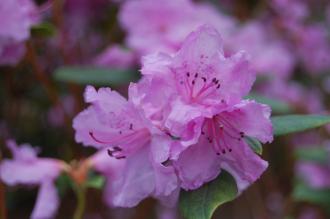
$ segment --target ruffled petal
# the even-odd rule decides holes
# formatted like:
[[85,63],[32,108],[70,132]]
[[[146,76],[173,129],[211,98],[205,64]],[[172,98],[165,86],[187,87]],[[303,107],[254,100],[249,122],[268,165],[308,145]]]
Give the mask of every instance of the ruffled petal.
[[86,89],[85,96],[86,102],[93,104],[77,115],[73,122],[73,126],[76,132],[75,137],[76,141],[88,146],[89,145],[98,148],[102,148],[112,146],[117,146],[126,149],[125,153],[129,153],[139,148],[149,141],[149,124],[138,109],[130,102],[116,92],[112,91],[108,88],[100,88],[97,92],[94,87],[88,86]]
[[53,181],[46,181],[42,183],[38,193],[37,200],[31,216],[32,219],[47,219],[54,218],[54,217],[59,206],[59,198],[58,193]]
[[172,135],[176,137],[179,137],[182,144],[186,146],[196,143],[199,137],[201,131],[201,127],[204,120],[203,118],[212,116],[212,113],[202,107],[190,105],[186,104],[179,100],[177,100],[172,103],[172,109],[170,114],[169,114],[165,123],[165,127],[169,130]]
[[4,160],[0,167],[0,177],[7,185],[26,184],[37,184],[41,183],[44,179],[55,179],[59,175],[63,168],[61,163],[55,160],[43,158],[33,162],[22,162],[14,160]]
[[148,160],[148,155],[147,150],[141,150],[140,153],[137,153],[129,158],[124,169],[119,177],[112,180],[108,182],[106,194],[106,199],[107,203],[114,206],[123,207],[132,207],[136,206],[139,202],[148,196],[153,192],[155,184],[153,170],[151,163]]
[[201,138],[199,143],[189,147],[183,152],[181,154],[178,160],[173,162],[175,168],[181,181],[181,187],[186,190],[191,190],[196,189],[205,183],[208,182],[217,177],[221,170],[220,167],[220,158],[213,149],[209,142],[208,142],[203,138]]
[[110,205],[121,207],[132,207],[137,205],[140,201],[149,196],[165,196],[169,195],[177,188],[176,177],[173,168],[166,167],[159,164],[153,163],[152,159],[150,159],[149,148],[144,148],[127,159],[125,167],[120,176],[110,180],[109,179],[106,190],[106,202]]
[[231,124],[236,127],[236,129],[241,131],[245,133],[245,135],[259,139],[262,143],[271,142],[273,139],[273,131],[271,121],[270,119],[271,111],[270,107],[266,105],[257,103],[254,101],[248,100],[244,100],[237,104],[230,110],[220,113],[221,117],[223,118]]
[[[236,145],[231,152],[224,155],[220,155],[221,161],[221,168],[227,171],[235,178],[239,192],[241,192],[257,180],[266,169],[268,167],[268,163],[255,154],[251,148],[247,144],[242,141],[239,145],[236,141]],[[232,145],[229,139],[227,139],[228,144]]]

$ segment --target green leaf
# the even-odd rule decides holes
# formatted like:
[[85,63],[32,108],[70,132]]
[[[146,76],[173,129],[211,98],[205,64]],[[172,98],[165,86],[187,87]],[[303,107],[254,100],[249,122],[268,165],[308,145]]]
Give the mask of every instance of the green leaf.
[[324,164],[328,162],[328,156],[329,154],[327,150],[323,147],[309,147],[307,148],[300,148],[295,150],[295,156],[300,160],[315,162],[322,164]]
[[31,27],[31,34],[35,36],[42,36],[47,37],[54,36],[56,33],[56,29],[54,25],[50,23],[45,22]]
[[274,135],[278,136],[292,133],[304,131],[310,129],[317,128],[326,124],[330,123],[330,116],[320,115],[286,115],[284,116],[275,116],[271,118],[273,126],[274,131]]
[[217,207],[223,204],[232,200],[236,197],[237,193],[237,188],[236,183],[233,177],[229,173],[222,171],[220,175],[214,180],[204,185],[200,188],[196,190],[190,191],[181,191],[180,198],[180,208],[181,212],[186,219],[210,219]]
[[262,103],[268,105],[272,108],[273,113],[283,114],[292,112],[292,109],[288,103],[287,105],[287,103],[277,99],[271,99],[261,95],[254,93],[252,93],[245,98],[247,99],[253,99],[260,103]]
[[295,187],[293,193],[293,199],[296,201],[307,202],[321,206],[328,210],[328,213],[330,213],[330,189],[314,189],[309,187],[303,183],[299,182]]
[[56,180],[56,186],[61,197],[63,197],[67,191],[71,188],[72,188],[73,183],[74,184],[69,176],[65,173],[61,173],[61,174]]
[[62,67],[56,70],[54,75],[55,79],[59,81],[68,82],[85,85],[89,84],[90,85],[95,85],[99,86],[106,85],[122,85],[127,84],[138,79],[138,75],[136,71],[130,70],[111,69],[95,67],[81,67],[65,66],[67,67]]
[[246,135],[245,140],[254,151],[256,153],[260,155],[262,155],[262,146],[260,142],[255,138],[247,136]]
[[93,175],[95,176],[90,177],[85,184],[86,187],[90,188],[99,189],[103,188],[103,187],[105,183],[105,178],[103,176],[97,175]]

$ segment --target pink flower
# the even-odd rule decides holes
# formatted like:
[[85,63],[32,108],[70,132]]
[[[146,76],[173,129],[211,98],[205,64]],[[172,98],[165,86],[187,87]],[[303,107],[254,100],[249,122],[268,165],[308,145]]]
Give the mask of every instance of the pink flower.
[[298,56],[299,56],[307,70],[312,73],[316,73],[324,71],[330,69],[330,40],[329,42],[328,37],[327,31],[325,26],[319,25],[309,25],[311,26],[300,27],[295,33],[297,40],[296,44]]
[[0,58],[0,64],[16,64],[23,55],[24,53],[23,45],[24,41],[30,37],[30,27],[38,22],[39,16],[36,6],[33,1],[29,0],[4,0],[0,2]]
[[228,171],[236,180],[239,191],[243,190],[261,176],[269,164],[256,155],[244,140],[245,136],[254,137],[264,143],[272,141],[272,126],[270,120],[270,108],[265,105],[259,104],[253,101],[241,101],[240,103],[226,109],[222,110],[211,118],[205,119],[202,127],[201,136],[198,143],[185,150],[174,163],[181,181],[181,187],[188,190],[197,188],[206,182],[213,180],[220,173],[221,169]]
[[302,1],[294,0],[272,0],[271,3],[272,7],[278,12],[284,21],[286,21],[287,25],[294,23],[300,22],[309,16],[309,11],[306,4]]
[[134,55],[131,51],[127,50],[124,49],[117,45],[113,45],[109,47],[95,58],[94,63],[95,65],[100,66],[111,68],[120,68],[125,69],[134,66],[134,65],[136,61]]
[[222,41],[218,33],[213,27],[203,26],[196,31],[190,34],[183,43],[181,49],[174,55],[159,54],[147,56],[143,61],[143,67],[141,71],[144,77],[139,83],[130,86],[131,98],[135,105],[143,108],[145,115],[155,124],[178,140],[181,144],[172,144],[170,151],[170,157],[180,179],[182,189],[195,189],[216,177],[222,169],[229,171],[236,179],[240,191],[256,180],[267,167],[267,163],[254,153],[244,140],[245,136],[255,137],[262,142],[272,142],[272,128],[270,120],[270,107],[250,101],[242,101],[242,99],[250,90],[255,78],[255,74],[250,68],[249,63],[244,52],[239,52],[229,57],[225,57],[222,48]]
[[[109,177],[106,188],[107,202],[112,205],[127,207],[135,206],[141,200],[149,196],[155,197],[168,204],[175,202],[180,187],[186,189],[195,189],[215,178],[222,169],[229,171],[236,179],[239,191],[244,189],[258,178],[267,167],[267,163],[254,153],[245,141],[245,137],[253,137],[264,143],[272,141],[272,128],[270,120],[270,108],[265,105],[242,99],[250,90],[255,78],[255,74],[250,68],[245,52],[239,52],[228,57],[224,55],[220,34],[213,28],[205,25],[190,34],[182,44],[181,48],[173,55],[158,53],[144,57],[142,71],[143,77],[140,82],[130,85],[128,101],[110,88],[102,88],[97,91],[91,86],[86,87],[85,100],[91,105],[74,119],[73,127],[76,131],[76,141],[84,144],[93,146],[102,150],[108,149],[109,159],[116,159],[122,161],[118,168],[109,168]],[[99,171],[108,174],[105,166],[101,165]]]
[[215,29],[208,26],[202,26],[196,31],[192,33],[187,37],[179,51],[172,56],[165,54],[157,54],[146,56],[143,61],[143,66],[141,72],[144,76],[141,82],[130,87],[132,101],[143,108],[147,117],[158,123],[162,127],[170,132],[174,136],[180,136],[181,140],[185,140],[185,145],[196,143],[199,135],[201,125],[204,117],[212,117],[214,114],[214,110],[220,107],[226,107],[238,103],[249,91],[255,79],[255,74],[250,68],[246,53],[242,51],[234,54],[229,57],[225,57],[223,50],[223,44],[220,35]]
[[122,6],[119,16],[120,22],[122,26],[128,33],[127,41],[127,45],[135,51],[141,56],[147,54],[155,52],[174,52],[178,49],[185,38],[192,30],[203,24],[211,24],[215,26],[223,32],[230,32],[234,25],[232,20],[224,15],[222,15],[211,6],[207,4],[196,4],[189,0],[168,0],[161,3],[157,3],[153,0],[143,0],[141,1],[134,0],[130,1],[126,1]]
[[226,44],[226,48],[230,51],[237,51],[243,49],[247,51],[251,56],[251,63],[254,68],[258,74],[267,75],[271,77],[282,78],[288,78],[292,72],[295,65],[295,59],[293,55],[284,45],[284,44],[269,33],[271,30],[267,29],[265,25],[257,21],[252,21],[247,23],[240,28],[230,37],[228,37],[228,41]]
[[23,56],[25,52],[25,49],[24,44],[20,43],[10,42],[3,40],[2,41],[0,36],[0,65],[15,65]]
[[11,140],[6,143],[13,155],[13,160],[6,159],[2,161],[0,168],[0,177],[3,182],[11,186],[18,184],[33,185],[39,185],[40,187],[36,203],[32,213],[31,218],[35,219],[52,218],[55,214],[59,205],[59,200],[56,188],[53,182],[66,167],[61,161],[48,158],[38,158],[36,149],[27,144],[23,144],[19,148],[14,141]]
[[173,191],[177,188],[177,179],[173,167],[162,165],[169,157],[169,151],[172,141],[169,136],[163,133],[151,124],[135,106],[117,93],[107,88],[102,88],[97,91],[92,86],[86,87],[85,98],[86,102],[91,103],[89,107],[78,115],[74,120],[73,126],[76,131],[76,141],[84,144],[93,146],[97,148],[108,148],[108,155],[113,158],[126,160],[123,168],[119,168],[114,171],[114,175],[119,176],[112,179],[108,184],[106,193],[110,195],[107,198],[109,204],[125,207],[132,207],[148,196],[153,196],[161,199],[172,195]]

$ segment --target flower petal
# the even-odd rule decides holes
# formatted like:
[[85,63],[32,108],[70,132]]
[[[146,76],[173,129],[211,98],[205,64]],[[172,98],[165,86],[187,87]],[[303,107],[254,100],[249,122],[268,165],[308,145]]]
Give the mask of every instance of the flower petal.
[[217,156],[210,143],[203,139],[206,138],[200,138],[200,142],[188,148],[183,152],[181,154],[178,160],[173,162],[173,164],[177,171],[179,177],[181,181],[181,188],[188,190],[196,189],[205,183],[208,182],[217,177],[220,172],[220,161],[219,156]]
[[[236,146],[230,153],[226,153],[226,155],[221,155],[221,168],[227,171],[235,178],[239,192],[241,192],[258,179],[268,166],[268,163],[260,158],[259,156],[255,154],[252,150],[243,140],[239,146],[236,141]],[[228,144],[231,144],[228,137]]]
[[243,100],[238,104],[234,105],[232,109],[219,114],[239,130],[244,132],[246,136],[254,137],[258,139],[264,143],[273,141],[273,135],[272,124],[270,120],[271,110],[269,106],[262,104],[257,103],[252,100]]
[[42,183],[40,188],[38,194],[37,200],[31,216],[32,219],[49,219],[54,217],[57,210],[59,206],[59,200],[58,193],[53,181],[46,181]]

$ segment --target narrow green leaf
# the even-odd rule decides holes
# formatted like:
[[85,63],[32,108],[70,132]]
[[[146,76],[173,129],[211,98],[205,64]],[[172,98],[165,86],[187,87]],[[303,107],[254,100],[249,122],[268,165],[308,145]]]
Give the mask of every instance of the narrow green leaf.
[[54,25],[50,23],[45,22],[31,27],[31,34],[35,36],[42,36],[47,37],[54,36],[56,33],[56,29]]
[[251,95],[246,96],[246,99],[253,99],[260,103],[262,103],[268,105],[272,108],[273,113],[283,114],[292,112],[292,109],[288,103],[287,105],[287,103],[277,99],[271,99],[261,95],[254,93],[249,94]]
[[136,71],[130,70],[111,69],[95,67],[81,67],[65,66],[67,67],[62,67],[56,70],[54,75],[55,79],[59,81],[68,82],[86,85],[95,85],[99,86],[104,85],[120,85],[127,84],[138,79],[138,75]]
[[196,190],[190,191],[181,191],[180,198],[180,209],[183,216],[187,219],[210,219],[217,207],[223,204],[232,200],[236,197],[237,193],[237,189],[235,180],[228,172],[222,171],[220,175],[214,180],[204,185],[200,188]]
[[329,154],[327,150],[323,147],[309,147],[307,148],[300,148],[295,150],[295,156],[300,160],[315,162],[317,163],[324,164],[328,162],[328,156]]
[[274,131],[274,135],[278,136],[292,133],[304,131],[310,129],[317,128],[326,124],[330,123],[330,116],[320,115],[286,115],[284,116],[275,116],[271,118],[273,125]]
[[262,155],[262,146],[260,142],[255,138],[247,136],[246,135],[245,140],[254,151],[256,153],[260,155]]

